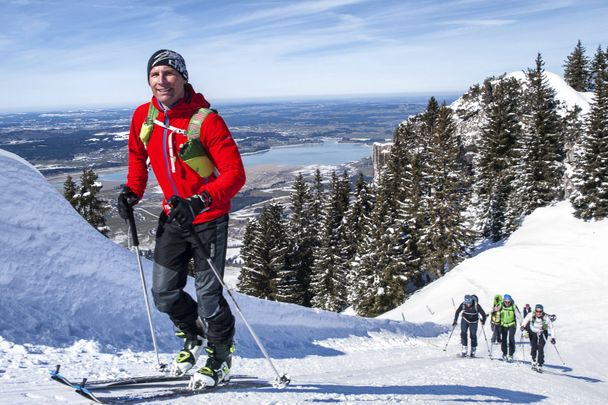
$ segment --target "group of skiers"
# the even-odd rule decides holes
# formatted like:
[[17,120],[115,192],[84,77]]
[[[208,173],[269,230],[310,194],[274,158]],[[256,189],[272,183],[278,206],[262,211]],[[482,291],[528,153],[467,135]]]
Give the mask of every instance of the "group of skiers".
[[[542,367],[544,363],[544,347],[549,335],[551,344],[556,344],[553,322],[556,316],[545,313],[543,304],[536,304],[533,311],[529,304],[526,303],[522,314],[509,293],[503,296],[496,294],[493,300],[490,316],[490,322],[492,333],[491,340],[492,346],[500,342],[502,351],[502,359],[512,363],[515,350],[515,337],[518,323],[523,337],[525,333],[529,339],[531,348],[532,367],[535,371],[542,372]],[[468,356],[475,357],[477,345],[477,337],[478,321],[484,326],[488,316],[479,303],[476,295],[465,295],[464,300],[456,310],[454,318],[453,327],[457,326],[459,317],[462,312],[461,323],[461,339],[462,349],[461,356]],[[471,348],[468,352],[468,345],[469,335]]]

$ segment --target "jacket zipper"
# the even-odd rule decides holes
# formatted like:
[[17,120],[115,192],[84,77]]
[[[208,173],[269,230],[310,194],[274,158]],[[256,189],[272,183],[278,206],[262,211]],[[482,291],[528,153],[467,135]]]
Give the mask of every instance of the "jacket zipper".
[[174,195],[179,195],[177,188],[171,175],[171,170],[168,153],[169,146],[168,143],[168,136],[169,118],[167,112],[168,110],[164,110],[164,121],[165,127],[163,131],[163,152],[164,156],[167,175],[174,192]]

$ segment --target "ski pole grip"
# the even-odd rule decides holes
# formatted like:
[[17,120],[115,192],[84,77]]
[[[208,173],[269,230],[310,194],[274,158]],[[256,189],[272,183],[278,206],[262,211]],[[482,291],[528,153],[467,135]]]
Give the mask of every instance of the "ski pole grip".
[[130,206],[128,210],[128,217],[129,225],[131,233],[133,246],[139,246],[139,244],[137,232],[134,217],[134,210],[132,206]]

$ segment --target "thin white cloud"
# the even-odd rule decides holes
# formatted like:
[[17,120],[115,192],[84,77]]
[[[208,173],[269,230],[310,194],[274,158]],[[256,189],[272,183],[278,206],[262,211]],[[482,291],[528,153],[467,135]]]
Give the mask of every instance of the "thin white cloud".
[[469,20],[455,20],[440,22],[439,25],[456,25],[478,27],[491,27],[508,25],[513,24],[517,22],[517,20],[511,19],[473,19]]
[[294,4],[282,5],[278,7],[260,10],[240,17],[233,18],[225,22],[225,26],[232,26],[257,22],[267,20],[272,20],[293,18],[316,14],[325,12],[339,8],[361,3],[370,0],[318,0],[314,1],[298,2]]

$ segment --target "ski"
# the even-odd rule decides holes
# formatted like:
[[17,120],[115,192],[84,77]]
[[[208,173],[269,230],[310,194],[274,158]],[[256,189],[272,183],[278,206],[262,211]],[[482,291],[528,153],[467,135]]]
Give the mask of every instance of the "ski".
[[[187,382],[191,377],[191,375],[184,375],[179,377],[167,375],[153,375],[89,381],[87,378],[83,378],[80,383],[73,382],[60,373],[60,365],[57,365],[55,370],[49,370],[51,380],[55,381],[72,389],[78,394],[89,400],[99,403],[120,403],[151,398],[161,399],[200,394],[212,390],[228,386],[239,388],[262,386],[272,386],[272,384],[264,380],[261,380],[254,376],[240,375],[232,375],[231,380],[216,386],[195,390],[181,386],[169,388],[150,390],[149,384],[163,382]],[[127,388],[132,387],[145,391],[135,394],[123,396],[109,397],[98,397],[97,392],[115,389]]]
[[94,401],[105,404],[119,404],[135,402],[174,399],[198,395],[202,395],[209,392],[226,389],[259,388],[272,388],[273,386],[270,382],[262,380],[255,380],[233,380],[214,386],[205,387],[201,389],[195,390],[183,386],[157,390],[144,390],[136,394],[123,395],[119,396],[108,396],[98,397],[94,396]]
[[[142,384],[166,382],[188,381],[191,377],[191,375],[187,374],[180,376],[173,376],[166,374],[126,377],[111,379],[99,380],[77,379],[84,382],[78,384],[74,383],[60,373],[60,365],[57,365],[55,370],[49,370],[49,372],[51,379],[65,385],[72,387],[79,385],[83,387],[85,386],[90,389],[96,389],[117,387]],[[241,379],[245,378],[250,379],[254,379],[258,377],[235,374],[230,377],[234,379]]]

